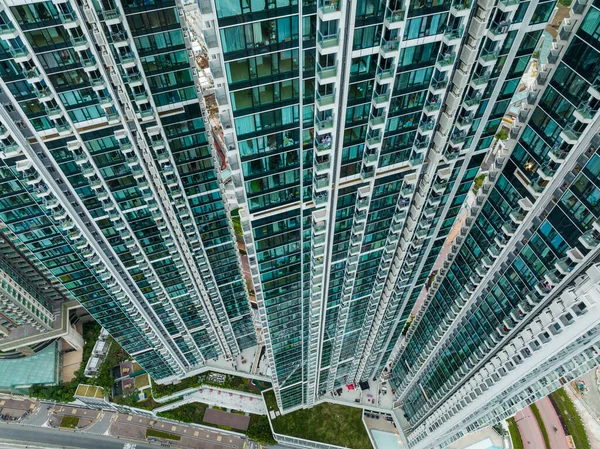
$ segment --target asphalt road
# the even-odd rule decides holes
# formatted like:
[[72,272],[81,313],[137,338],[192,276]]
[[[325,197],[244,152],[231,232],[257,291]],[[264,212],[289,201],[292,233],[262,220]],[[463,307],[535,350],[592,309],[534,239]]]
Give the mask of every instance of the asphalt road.
[[[108,436],[94,435],[81,432],[75,433],[56,429],[35,427],[10,424],[2,424],[0,427],[0,445],[4,442],[11,443],[20,442],[24,444],[30,443],[35,446],[52,449],[122,449],[128,441],[121,440]],[[136,449],[154,449],[161,446],[158,444],[151,444],[136,442],[132,442],[136,445]]]

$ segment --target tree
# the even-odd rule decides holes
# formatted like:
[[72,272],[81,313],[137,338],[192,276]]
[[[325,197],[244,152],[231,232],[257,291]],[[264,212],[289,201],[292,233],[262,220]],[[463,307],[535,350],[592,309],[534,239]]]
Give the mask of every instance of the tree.
[[251,420],[250,426],[248,428],[246,432],[247,436],[253,440],[260,443],[269,445],[276,444],[276,441],[273,436],[269,423],[267,416],[261,415],[256,418]]
[[507,128],[503,127],[502,127],[495,136],[496,139],[503,141],[507,139],[509,135],[509,132]]

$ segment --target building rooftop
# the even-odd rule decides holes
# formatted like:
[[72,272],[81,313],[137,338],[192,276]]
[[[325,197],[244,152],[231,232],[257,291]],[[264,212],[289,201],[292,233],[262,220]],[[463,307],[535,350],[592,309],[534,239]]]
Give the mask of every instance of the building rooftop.
[[32,385],[43,384],[56,384],[58,381],[58,356],[57,343],[53,342],[46,348],[31,356],[9,359],[0,359],[0,391],[4,391],[28,387]]
[[79,384],[77,388],[74,396],[104,399],[105,395],[104,391],[101,387],[83,384]]
[[278,409],[273,391],[263,393],[269,414],[269,418],[275,433],[333,445],[355,449],[372,449],[372,445],[362,418],[363,411],[361,408],[329,403],[321,403],[309,409],[302,409],[282,415]]

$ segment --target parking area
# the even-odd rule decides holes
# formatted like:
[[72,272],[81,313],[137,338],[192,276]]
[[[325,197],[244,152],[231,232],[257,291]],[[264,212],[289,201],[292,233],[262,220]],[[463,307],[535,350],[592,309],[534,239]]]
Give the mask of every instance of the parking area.
[[36,409],[37,405],[35,401],[28,399],[1,398],[0,401],[0,420],[5,421],[19,421],[28,417]]

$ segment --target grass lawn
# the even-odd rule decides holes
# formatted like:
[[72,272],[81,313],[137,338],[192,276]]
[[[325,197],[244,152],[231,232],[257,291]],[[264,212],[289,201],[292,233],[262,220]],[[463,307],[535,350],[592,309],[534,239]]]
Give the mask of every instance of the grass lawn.
[[[362,409],[329,403],[322,403],[308,410],[299,410],[273,419],[272,424],[275,432],[304,439],[357,449],[373,449],[362,419]],[[264,394],[268,410],[278,410],[273,391]]]
[[507,420],[512,443],[514,449],[524,449],[524,448],[520,433],[515,421],[512,417]]
[[147,429],[146,432],[146,438],[158,438],[174,440],[178,441],[181,440],[181,436],[157,430],[151,429]]
[[202,423],[205,411],[208,407],[208,405],[203,403],[195,402],[197,403],[192,403],[183,405],[177,408],[167,411],[158,413],[158,416],[179,421],[190,423]]
[[530,406],[534,414],[539,427],[543,436],[546,448],[547,449],[551,449],[550,446],[550,442],[546,427],[545,426],[538,409],[536,404],[534,403]]
[[558,408],[568,430],[568,434],[572,436],[576,449],[590,449],[590,446],[585,429],[572,401],[562,388],[552,393],[551,392],[551,397]]
[[79,422],[79,417],[73,416],[63,416],[60,423],[60,427],[67,428],[72,428],[72,429],[76,428]]

